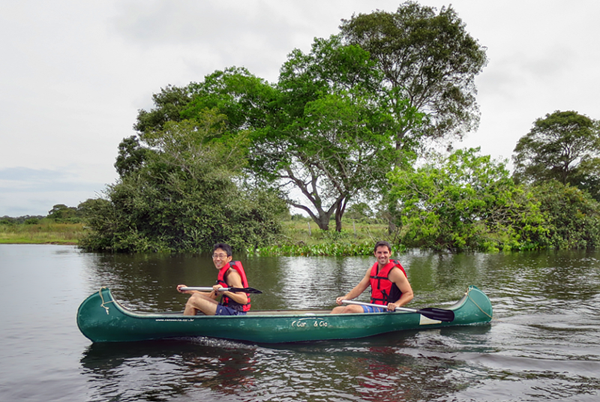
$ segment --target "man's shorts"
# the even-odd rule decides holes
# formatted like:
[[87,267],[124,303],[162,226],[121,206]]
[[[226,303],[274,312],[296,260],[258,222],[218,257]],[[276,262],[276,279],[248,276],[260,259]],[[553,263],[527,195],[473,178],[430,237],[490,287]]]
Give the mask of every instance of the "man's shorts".
[[217,305],[216,311],[215,315],[244,315],[247,313],[245,312],[239,311],[226,306],[221,305]]
[[365,314],[366,313],[373,313],[386,312],[388,311],[387,306],[385,307],[376,307],[363,305],[362,307]]

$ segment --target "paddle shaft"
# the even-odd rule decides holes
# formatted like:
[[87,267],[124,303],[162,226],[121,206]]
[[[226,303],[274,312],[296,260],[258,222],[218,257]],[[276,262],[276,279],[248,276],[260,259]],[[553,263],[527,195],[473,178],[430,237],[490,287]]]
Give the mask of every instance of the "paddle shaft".
[[[234,287],[230,288],[221,288],[217,291],[223,292],[228,291],[232,292],[255,293],[262,293],[262,292],[256,289],[252,288],[237,288]],[[213,290],[213,288],[211,287],[183,287],[179,290],[184,291],[204,291],[209,292]]]
[[[434,320],[450,322],[454,320],[454,312],[450,310],[435,308],[416,309],[401,307],[396,307],[394,311],[403,311],[421,314],[426,317]],[[347,304],[351,304],[369,306],[382,308],[386,308],[388,306],[369,303],[367,303],[349,300],[343,300],[342,303]]]
[[[387,308],[387,305],[381,305],[370,303],[356,301],[348,300],[343,300],[342,303],[347,304],[351,304],[358,305],[375,307],[382,308]],[[408,308],[400,307],[396,307],[395,311],[404,311],[416,313],[419,310]]]

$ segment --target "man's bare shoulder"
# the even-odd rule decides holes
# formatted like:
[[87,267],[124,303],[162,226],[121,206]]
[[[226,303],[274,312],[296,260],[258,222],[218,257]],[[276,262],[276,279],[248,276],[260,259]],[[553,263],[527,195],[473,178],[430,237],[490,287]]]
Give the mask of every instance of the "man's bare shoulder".
[[237,270],[233,268],[229,268],[226,273],[225,275],[225,279],[227,283],[230,283],[230,281],[237,281],[235,282],[241,281],[241,276]]
[[406,279],[406,277],[404,273],[399,267],[395,266],[390,271],[388,276],[391,280],[398,279],[396,280],[401,280]]

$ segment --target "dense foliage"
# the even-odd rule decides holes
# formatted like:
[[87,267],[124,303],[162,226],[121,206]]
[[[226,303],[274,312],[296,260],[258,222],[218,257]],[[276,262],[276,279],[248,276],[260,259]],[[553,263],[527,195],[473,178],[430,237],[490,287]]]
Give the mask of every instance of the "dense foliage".
[[357,256],[372,255],[373,251],[373,241],[359,243],[339,242],[333,242],[323,243],[316,245],[299,244],[277,245],[248,250],[248,255],[265,256]]
[[281,229],[276,217],[285,209],[282,201],[271,192],[245,185],[239,173],[244,162],[243,147],[237,142],[206,142],[207,138],[218,136],[214,131],[222,117],[207,112],[200,124],[187,121],[165,123],[163,131],[145,134],[144,141],[147,151],[142,164],[131,170],[106,190],[106,197],[89,203],[85,208],[89,224],[93,231],[79,243],[86,249],[99,250],[144,252],[153,251],[189,251],[210,250],[215,242],[224,241],[239,249],[270,244]]
[[544,226],[544,220],[538,204],[524,190],[513,182],[504,163],[491,160],[489,156],[480,156],[477,149],[457,150],[448,157],[436,163],[427,164],[413,172],[397,170],[390,174],[392,193],[399,202],[398,213],[402,223],[400,242],[407,247],[415,247],[456,252],[467,250],[515,250],[545,247],[547,230]]
[[540,209],[545,217],[545,225],[548,230],[547,234],[549,246],[558,249],[575,249],[596,248],[600,246],[600,203],[591,197],[588,193],[568,184],[563,184],[557,181],[545,181],[531,188],[535,197],[540,203]]
[[[345,43],[359,45],[368,52],[383,76],[381,91],[382,98],[386,99],[392,136],[391,141],[400,153],[394,165],[407,170],[414,162],[414,157],[432,145],[455,138],[461,138],[463,134],[477,128],[479,120],[479,110],[475,98],[476,93],[475,78],[487,63],[486,50],[467,31],[465,25],[451,6],[442,8],[439,12],[433,7],[421,5],[414,1],[406,1],[399,6],[396,12],[375,11],[369,14],[360,14],[342,22],[341,30]],[[387,193],[387,185],[380,189],[380,195],[387,204],[385,213],[389,219],[390,232],[402,224],[394,219],[399,216],[396,205]]]
[[[384,197],[387,186],[386,176],[392,165],[406,168],[415,162],[419,151],[430,141],[466,131],[476,126],[477,107],[474,101],[474,78],[486,64],[485,49],[469,36],[462,22],[451,8],[439,11],[407,1],[391,14],[376,12],[367,16],[361,15],[343,23],[341,35],[315,40],[309,52],[293,50],[282,67],[278,83],[271,84],[242,68],[233,67],[208,75],[202,82],[192,83],[184,88],[169,86],[154,96],[156,109],[140,112],[135,127],[141,140],[150,133],[160,133],[167,122],[179,122],[183,119],[195,120],[207,110],[215,110],[224,116],[222,136],[231,139],[244,135],[248,140],[246,154],[249,163],[245,170],[255,181],[264,183],[284,196],[289,205],[304,211],[322,230],[328,230],[332,217],[338,232],[342,230],[343,214],[350,205]],[[135,137],[121,143],[117,170],[125,173],[139,165],[145,156]],[[376,35],[380,41],[376,43],[368,39]]]
[[277,88],[278,94],[278,110],[270,116],[268,127],[255,133],[253,146],[250,153],[254,172],[276,184],[288,183],[301,193],[302,197],[292,196],[292,191],[287,191],[289,204],[306,212],[324,230],[328,230],[331,217],[335,219],[337,232],[342,230],[342,218],[348,204],[361,196],[368,197],[368,192],[383,185],[386,174],[397,155],[390,141],[389,119],[378,93],[381,78],[373,63],[369,59],[369,54],[357,46],[343,46],[337,36],[325,40],[317,39],[308,55],[296,49],[282,68]]

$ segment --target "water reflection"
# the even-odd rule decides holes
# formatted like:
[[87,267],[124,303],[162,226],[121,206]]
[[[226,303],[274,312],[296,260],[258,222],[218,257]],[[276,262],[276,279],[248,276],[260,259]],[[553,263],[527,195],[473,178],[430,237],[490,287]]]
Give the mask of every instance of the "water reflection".
[[[229,400],[265,401],[270,400],[331,400],[400,401],[437,400],[468,386],[465,379],[450,378],[452,372],[466,366],[456,348],[459,338],[453,340],[454,336],[473,339],[465,333],[445,331],[413,332],[384,335],[362,340],[265,346],[201,338],[119,344],[95,344],[88,347],[80,361],[95,400],[169,400],[180,395],[192,395],[196,398],[218,395]],[[467,328],[467,333],[481,336],[490,330],[490,326]],[[470,348],[471,353],[478,348]]]
[[182,395],[201,388],[227,395],[239,394],[243,388],[252,385],[253,380],[255,347],[247,345],[208,339],[199,338],[184,340],[173,340],[119,344],[92,344],[84,353],[81,362],[90,387],[94,392],[94,400],[171,400],[174,396]]

